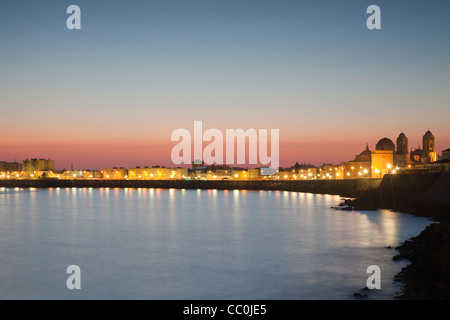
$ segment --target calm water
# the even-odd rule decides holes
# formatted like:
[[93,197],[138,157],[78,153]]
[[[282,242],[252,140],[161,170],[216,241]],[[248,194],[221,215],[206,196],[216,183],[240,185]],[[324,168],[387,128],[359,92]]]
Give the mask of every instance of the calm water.
[[[358,212],[337,211],[329,207],[339,205],[341,198],[337,196],[308,194],[293,192],[137,189],[4,189],[0,190],[0,299],[353,299],[352,294],[366,286],[367,266],[376,264],[381,268],[382,289],[369,291],[369,299],[391,299],[399,287],[391,279],[407,262],[392,262],[392,256],[398,252],[386,246],[394,247],[404,240],[417,235],[431,222],[425,219],[388,211]],[[66,285],[68,265],[78,265],[81,270],[81,290],[68,290]]]

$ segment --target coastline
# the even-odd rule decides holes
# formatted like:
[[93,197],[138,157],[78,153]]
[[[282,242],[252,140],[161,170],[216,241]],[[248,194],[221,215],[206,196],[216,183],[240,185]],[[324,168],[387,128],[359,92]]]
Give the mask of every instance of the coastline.
[[450,221],[442,221],[428,226],[417,236],[405,241],[403,244],[396,248],[400,253],[392,258],[395,260],[407,259],[411,262],[399,273],[394,277],[394,281],[403,283],[402,291],[395,297],[399,299],[416,300],[450,300]]
[[404,259],[409,260],[409,264],[399,273],[394,277],[394,281],[401,282],[403,286],[401,292],[394,298],[410,300],[450,300],[450,172],[439,172],[441,173],[405,175],[386,175],[377,189],[369,190],[361,196],[353,200],[345,200],[346,210],[367,210],[388,209],[427,218],[435,222],[428,226],[417,236],[406,240],[397,247],[399,254],[392,257],[394,261]]
[[381,179],[372,179],[361,179],[331,180],[212,180],[205,181],[203,180],[113,180],[77,179],[69,180],[47,179],[22,179],[0,180],[0,187],[11,188],[19,187],[20,188],[132,188],[195,189],[240,190],[268,190],[289,191],[311,193],[339,195],[343,197],[354,198],[360,196],[369,190],[377,188],[381,182]]

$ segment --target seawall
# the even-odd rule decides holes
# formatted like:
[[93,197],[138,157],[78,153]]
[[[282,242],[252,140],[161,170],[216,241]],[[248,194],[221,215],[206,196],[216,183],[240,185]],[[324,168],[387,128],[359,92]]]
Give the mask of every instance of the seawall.
[[355,200],[351,202],[351,206],[359,210],[366,210],[387,209],[435,218],[437,220],[450,220],[450,172],[438,172],[439,173],[385,175],[382,180],[378,188],[367,191]]
[[280,181],[248,180],[244,181],[234,180],[217,181],[181,180],[75,180],[39,179],[33,179],[27,180],[19,179],[17,180],[0,180],[0,187],[39,188],[83,188],[87,187],[98,188],[162,188],[167,189],[171,188],[182,189],[205,189],[232,190],[236,189],[245,190],[276,190],[339,195],[345,197],[355,198],[360,196],[367,191],[378,187],[382,179],[356,179],[334,180],[312,180]]

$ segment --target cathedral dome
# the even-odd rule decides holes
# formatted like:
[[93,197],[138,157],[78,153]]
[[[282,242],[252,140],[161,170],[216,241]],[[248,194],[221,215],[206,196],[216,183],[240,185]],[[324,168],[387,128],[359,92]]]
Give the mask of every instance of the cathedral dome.
[[376,150],[390,150],[395,151],[395,146],[393,142],[389,139],[385,137],[385,138],[380,139],[376,145]]
[[422,157],[423,151],[422,149],[418,148],[413,151],[411,149],[411,152],[410,157],[411,161],[416,162],[420,162]]
[[365,150],[360,153],[360,155],[371,155],[372,152],[369,150],[368,145],[367,145]]

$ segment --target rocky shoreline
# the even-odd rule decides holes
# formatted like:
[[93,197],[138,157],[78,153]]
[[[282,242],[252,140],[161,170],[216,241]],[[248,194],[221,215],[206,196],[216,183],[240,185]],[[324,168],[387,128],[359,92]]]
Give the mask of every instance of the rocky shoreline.
[[402,291],[394,298],[413,300],[450,300],[450,172],[443,173],[412,175],[389,175],[385,176],[377,189],[369,190],[357,199],[346,199],[340,208],[344,210],[370,210],[385,209],[412,214],[416,216],[427,217],[434,221],[417,236],[407,240],[396,248],[400,254],[393,256],[394,261],[404,259],[410,260],[410,264],[403,268],[401,272],[394,277],[394,281],[402,282],[403,286]]
[[430,225],[416,237],[406,241],[400,246],[396,248],[400,253],[392,258],[393,260],[408,259],[411,263],[395,276],[394,281],[398,281],[404,284],[402,290],[396,298],[403,299],[426,300],[450,300],[450,221],[443,221],[438,223],[434,223]]

